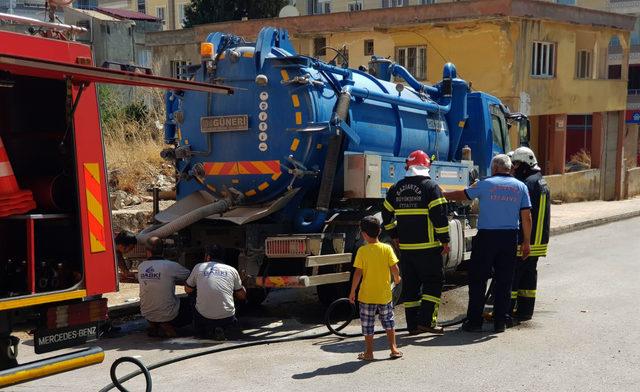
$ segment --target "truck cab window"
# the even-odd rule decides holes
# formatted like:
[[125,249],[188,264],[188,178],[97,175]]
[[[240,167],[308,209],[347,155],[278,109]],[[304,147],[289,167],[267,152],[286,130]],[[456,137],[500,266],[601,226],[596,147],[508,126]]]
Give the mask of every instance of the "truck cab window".
[[508,134],[508,130],[505,119],[503,114],[497,106],[491,104],[490,108],[491,116],[492,131],[492,135],[493,143],[501,149],[506,153],[510,151],[510,142]]

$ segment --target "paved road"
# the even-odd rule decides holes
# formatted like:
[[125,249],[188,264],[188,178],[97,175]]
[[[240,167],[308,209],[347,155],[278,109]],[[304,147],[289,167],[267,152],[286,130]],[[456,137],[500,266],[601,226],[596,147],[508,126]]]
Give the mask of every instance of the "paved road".
[[[377,339],[379,361],[368,363],[355,360],[355,356],[361,349],[361,340],[328,338],[239,350],[193,360],[154,371],[154,391],[191,390],[271,391],[292,390],[345,391],[369,389],[373,390],[492,391],[640,391],[640,314],[637,310],[640,293],[637,268],[640,249],[639,232],[640,218],[620,222],[552,238],[551,255],[540,263],[539,301],[535,320],[498,335],[490,333],[470,334],[454,329],[442,337],[401,337],[400,342],[405,358],[395,361],[383,360],[387,355],[383,339]],[[140,355],[142,360],[148,363],[200,350],[216,343],[183,338],[160,344],[138,332],[124,338],[105,340],[100,343],[108,350],[106,364],[10,388],[17,391],[96,391],[108,383],[108,365],[120,355]],[[308,293],[290,297],[278,294],[267,305],[272,315],[261,320],[252,334],[272,335],[276,331],[295,333],[309,327],[307,319],[280,318],[283,308],[297,310],[313,305]],[[448,316],[454,317],[464,299],[464,289],[448,292],[445,306]],[[141,382],[129,381],[131,391],[143,391]],[[140,329],[141,322],[128,323],[128,328]]]

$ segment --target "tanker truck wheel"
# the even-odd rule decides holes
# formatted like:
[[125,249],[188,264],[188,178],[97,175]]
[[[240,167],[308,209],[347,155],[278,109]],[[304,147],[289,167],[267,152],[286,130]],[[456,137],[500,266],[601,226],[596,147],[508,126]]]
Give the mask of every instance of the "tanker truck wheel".
[[248,305],[255,307],[260,305],[264,302],[267,297],[269,293],[269,289],[259,287],[257,288],[251,288],[247,289],[247,301]]
[[[321,285],[316,287],[318,298],[323,305],[328,306],[337,299],[348,297],[351,286],[351,279],[347,282]],[[321,274],[347,271],[350,267],[349,263],[342,265],[332,265],[321,267],[319,271]]]

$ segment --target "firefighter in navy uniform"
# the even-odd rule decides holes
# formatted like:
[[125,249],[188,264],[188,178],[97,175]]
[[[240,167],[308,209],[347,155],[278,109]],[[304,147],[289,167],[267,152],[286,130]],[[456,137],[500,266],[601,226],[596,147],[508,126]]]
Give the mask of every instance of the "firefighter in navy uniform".
[[531,254],[525,259],[520,261],[521,251],[518,252],[518,260],[514,277],[511,296],[512,316],[521,321],[532,319],[535,304],[537,280],[537,267],[538,257],[546,257],[549,237],[550,221],[550,190],[542,175],[535,156],[532,150],[526,147],[521,147],[515,150],[511,158],[514,166],[514,177],[525,183],[528,189],[532,206],[532,219],[533,225],[531,235]]
[[425,152],[419,150],[411,153],[406,162],[406,176],[388,190],[382,213],[384,227],[398,244],[400,251],[400,265],[403,282],[403,298],[409,334],[430,333],[442,334],[444,330],[436,325],[444,278],[443,265],[443,255],[449,252],[449,229],[446,208],[447,201],[442,195],[440,188],[429,176],[430,159]]

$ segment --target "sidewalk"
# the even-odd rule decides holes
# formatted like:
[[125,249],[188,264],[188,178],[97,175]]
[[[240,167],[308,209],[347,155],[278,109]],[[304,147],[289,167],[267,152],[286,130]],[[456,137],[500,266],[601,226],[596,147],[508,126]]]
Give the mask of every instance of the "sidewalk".
[[595,226],[630,218],[640,216],[640,197],[617,201],[595,201],[572,203],[551,206],[551,234],[556,235]]
[[[634,217],[640,216],[640,196],[632,199],[617,201],[596,201],[551,205],[551,235],[557,235]],[[133,307],[137,307],[139,300],[139,289],[137,283],[121,283],[119,292],[105,295],[109,300],[109,307],[111,313],[121,311],[125,313]],[[185,293],[183,287],[177,287],[177,294]]]

